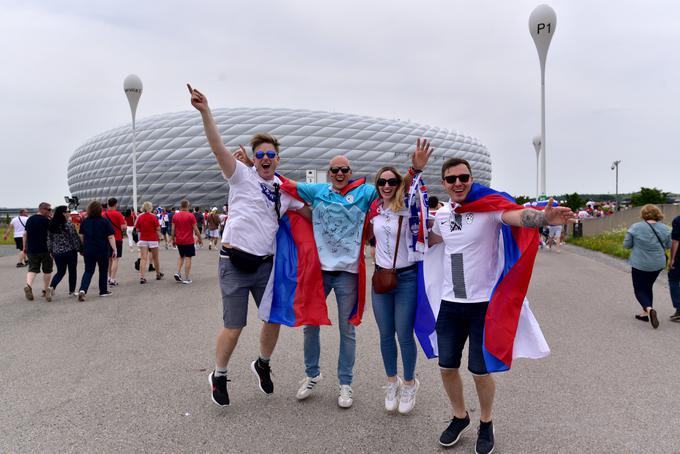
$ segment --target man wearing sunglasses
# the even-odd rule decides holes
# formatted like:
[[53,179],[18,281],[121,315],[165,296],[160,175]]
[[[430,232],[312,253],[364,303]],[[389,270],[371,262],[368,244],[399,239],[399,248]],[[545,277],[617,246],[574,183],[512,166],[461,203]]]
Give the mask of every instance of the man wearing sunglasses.
[[[453,410],[453,418],[440,438],[440,444],[447,447],[455,444],[470,426],[470,419],[465,406],[462,381],[459,371],[463,348],[469,336],[468,370],[472,373],[480,403],[480,423],[476,448],[477,453],[490,453],[494,446],[494,432],[491,416],[496,384],[489,372],[508,370],[510,366],[493,370],[489,366],[486,336],[493,335],[486,324],[487,309],[492,313],[494,321],[506,317],[509,312],[495,312],[497,299],[490,310],[490,302],[503,277],[499,278],[499,242],[502,225],[534,229],[519,229],[517,235],[524,235],[514,255],[527,253],[529,260],[521,262],[529,274],[513,282],[528,282],[538,246],[537,227],[566,223],[574,218],[574,213],[567,207],[553,207],[552,199],[544,211],[521,207],[506,199],[502,194],[480,185],[474,184],[470,165],[465,159],[451,158],[442,165],[442,185],[450,197],[449,202],[436,212],[429,244],[443,243],[443,281],[441,291],[441,304],[437,315],[436,330],[442,380]],[[515,283],[514,294],[525,292],[518,297],[521,306],[527,291]],[[506,274],[512,260],[505,259]],[[504,235],[505,247],[512,241]]]
[[47,292],[50,282],[53,269],[53,260],[49,252],[47,243],[48,231],[52,209],[50,204],[46,202],[41,202],[38,207],[38,212],[27,220],[23,238],[24,252],[28,258],[28,269],[24,291],[26,299],[30,300],[34,299],[32,285],[36,275],[42,271],[43,275],[43,296],[45,296],[48,302],[51,301],[51,293]]
[[[296,183],[297,194],[306,202],[312,205],[314,236],[321,264],[325,296],[334,291],[338,308],[338,325],[340,333],[340,342],[337,372],[339,383],[338,405],[343,408],[350,408],[353,402],[351,385],[355,360],[356,342],[355,326],[360,323],[363,310],[365,286],[363,282],[365,275],[363,258],[364,230],[366,215],[378,195],[374,185],[365,184],[366,178],[353,180],[350,162],[345,156],[339,155],[330,160],[328,174],[331,183],[308,184]],[[304,348],[305,376],[296,396],[300,401],[309,397],[322,377],[319,366],[320,354],[320,326],[304,326]],[[417,147],[413,155],[411,173],[422,170],[433,150]]]
[[[271,283],[276,234],[279,227],[279,217],[289,209],[296,210],[311,219],[310,210],[301,202],[278,190],[282,181],[274,174],[279,161],[279,143],[272,135],[259,133],[251,139],[254,167],[249,167],[238,161],[225,147],[204,95],[188,85],[192,104],[201,114],[206,135],[212,151],[229,185],[229,214],[222,237],[222,247],[220,252],[219,271],[223,310],[223,327],[217,336],[215,369],[209,376],[213,401],[219,406],[228,406],[230,402],[227,387],[227,365],[246,321],[249,293],[251,293],[258,307]],[[260,355],[250,366],[258,381],[260,390],[268,395],[274,392],[271,378],[270,359],[278,339],[280,324],[264,323],[260,335]]]

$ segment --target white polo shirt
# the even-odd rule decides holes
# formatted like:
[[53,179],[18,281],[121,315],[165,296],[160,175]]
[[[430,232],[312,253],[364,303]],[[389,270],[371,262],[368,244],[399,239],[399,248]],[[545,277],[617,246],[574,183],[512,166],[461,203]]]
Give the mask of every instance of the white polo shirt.
[[460,206],[451,201],[438,210],[435,216],[432,232],[442,237],[445,248],[444,276],[442,300],[464,303],[472,303],[489,301],[499,273],[499,238],[502,221],[502,211],[479,213],[456,213],[455,209]]
[[23,237],[24,232],[26,223],[28,219],[28,216],[16,216],[11,220],[11,224],[13,227],[13,237],[18,238]]
[[[275,248],[275,239],[278,228],[278,221],[275,209],[274,188],[273,183],[282,184],[276,176],[273,180],[263,180],[254,168],[247,167],[237,160],[234,173],[228,180],[230,187],[228,200],[229,206],[229,215],[225,224],[222,241],[242,250],[255,255],[262,256],[274,254]],[[297,210],[305,206],[304,204],[281,191],[280,201],[281,205],[280,212],[282,217],[288,209]]]

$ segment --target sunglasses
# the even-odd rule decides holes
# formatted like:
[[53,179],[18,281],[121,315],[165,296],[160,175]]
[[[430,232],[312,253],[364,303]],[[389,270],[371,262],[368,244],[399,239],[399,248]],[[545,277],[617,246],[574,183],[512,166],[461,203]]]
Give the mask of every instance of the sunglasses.
[[265,152],[263,151],[257,151],[254,156],[258,159],[262,159],[265,155],[270,159],[274,159],[277,155],[276,151],[269,150]]
[[388,178],[390,179],[379,178],[376,182],[379,187],[382,187],[386,185],[393,187],[395,187],[399,184],[399,180],[396,178]]
[[456,180],[460,180],[461,183],[467,183],[470,179],[471,175],[469,174],[463,174],[459,175],[451,175],[444,177],[444,179],[447,183],[451,184],[455,184]]
[[339,172],[343,172],[341,173],[346,174],[350,172],[351,171],[350,167],[346,166],[348,167],[332,167],[328,170],[333,174],[337,174]]

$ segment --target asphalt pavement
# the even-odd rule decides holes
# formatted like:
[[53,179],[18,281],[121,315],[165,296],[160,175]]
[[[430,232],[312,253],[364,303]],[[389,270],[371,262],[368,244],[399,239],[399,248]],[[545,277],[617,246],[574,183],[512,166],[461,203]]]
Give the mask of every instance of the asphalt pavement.
[[[229,368],[231,407],[221,409],[211,402],[207,377],[214,365],[214,337],[221,325],[221,302],[217,284],[217,251],[200,250],[194,261],[193,285],[181,285],[172,280],[177,254],[174,250],[160,250],[165,279],[140,285],[132,264],[134,258],[126,247],[119,274],[120,284],[110,298],[97,298],[95,277],[86,302],[80,303],[67,296],[67,283],[63,280],[52,303],[25,300],[22,289],[26,269],[16,269],[13,255],[0,258],[0,453],[27,452],[301,452],[473,452],[479,413],[471,375],[464,373],[466,401],[474,426],[453,449],[441,449],[436,441],[451,416],[435,360],[427,360],[419,350],[417,376],[421,383],[414,411],[410,415],[388,414],[383,409],[384,372],[380,355],[378,333],[369,303],[358,334],[352,409],[337,407],[337,327],[323,327],[321,365],[324,378],[315,395],[300,403],[294,395],[303,376],[302,330],[283,327],[272,363],[276,392],[268,397],[258,389],[248,364],[257,357],[259,325],[254,304]],[[517,360],[509,373],[497,375],[497,392],[494,410],[497,453],[680,453],[680,419],[678,389],[680,382],[680,324],[667,321],[672,309],[667,288],[655,286],[655,302],[662,325],[656,330],[632,317],[638,312],[627,267],[579,253],[568,247],[561,253],[540,252],[528,296],[553,353],[543,360]],[[332,321],[338,317],[332,294],[328,300]]]

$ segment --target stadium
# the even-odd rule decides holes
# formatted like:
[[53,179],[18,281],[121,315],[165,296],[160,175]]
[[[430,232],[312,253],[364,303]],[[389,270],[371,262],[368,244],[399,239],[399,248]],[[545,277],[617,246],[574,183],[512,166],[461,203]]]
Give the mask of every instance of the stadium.
[[[417,137],[430,139],[435,149],[423,177],[431,193],[442,195],[440,170],[443,160],[450,157],[462,157],[471,163],[476,181],[488,185],[491,179],[491,162],[488,150],[475,138],[451,130],[404,121],[308,110],[263,108],[224,108],[213,110],[213,115],[227,148],[234,152],[242,143],[250,153],[248,144],[251,136],[258,132],[269,132],[277,136],[281,144],[281,163],[277,169],[280,174],[298,181],[325,181],[329,160],[340,153],[349,158],[355,179],[365,175],[371,182],[377,169],[385,165],[393,165],[400,169],[407,169]],[[205,137],[200,114],[194,110],[152,116],[137,122],[136,131],[138,204],[148,200],[157,206],[175,206],[186,197],[195,207],[222,206],[228,194],[228,188]],[[105,200],[109,197],[117,197],[121,206],[132,206],[132,129],[130,124],[97,135],[78,148],[68,161],[68,183],[72,196],[78,197],[82,206],[93,200]]]

